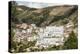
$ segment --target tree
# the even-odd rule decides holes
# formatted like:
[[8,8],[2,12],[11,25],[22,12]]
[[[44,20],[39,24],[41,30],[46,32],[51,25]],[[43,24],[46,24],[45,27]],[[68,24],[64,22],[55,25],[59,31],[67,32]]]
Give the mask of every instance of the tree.
[[68,40],[64,43],[64,45],[63,49],[77,49],[78,47],[78,40],[76,35],[75,37],[75,32],[74,34],[73,30],[69,36]]

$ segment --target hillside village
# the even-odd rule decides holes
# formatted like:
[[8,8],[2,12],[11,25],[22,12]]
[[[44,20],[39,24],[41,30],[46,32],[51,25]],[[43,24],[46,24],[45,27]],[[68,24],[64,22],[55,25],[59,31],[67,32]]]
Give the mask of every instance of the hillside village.
[[[69,23],[63,26],[55,26],[57,25],[53,26],[48,26],[44,27],[40,28],[42,27],[38,27],[34,24],[29,25],[25,23],[19,24],[16,25],[16,29],[14,29],[14,34],[15,32],[13,39],[13,41],[20,43],[20,42],[24,44],[28,42],[27,41],[32,41],[30,42],[36,41],[35,45],[34,46],[33,48],[32,46],[33,49],[38,48],[44,48],[42,47],[47,48],[50,46],[55,46],[64,45],[64,42],[68,40],[67,39],[69,36],[69,32],[70,34],[73,29],[73,25],[74,26],[70,21]],[[29,49],[32,47],[27,48]],[[26,39],[26,42],[25,40]]]
[[28,52],[41,51],[56,50],[60,50],[73,49],[77,49],[78,47],[78,6],[76,5],[60,5],[50,6],[42,8],[31,8],[27,6],[23,5],[18,5],[18,3],[14,2],[12,2],[11,13],[11,26],[10,24],[11,28],[8,30],[12,31],[10,33],[12,34],[8,36],[10,37],[9,40],[10,38],[9,43],[10,41],[9,46],[10,44],[9,51],[12,52]]

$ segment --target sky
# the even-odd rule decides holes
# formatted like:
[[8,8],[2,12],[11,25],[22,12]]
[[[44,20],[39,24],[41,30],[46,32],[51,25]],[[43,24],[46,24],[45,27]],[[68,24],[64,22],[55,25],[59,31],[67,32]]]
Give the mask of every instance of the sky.
[[24,5],[28,7],[35,8],[42,8],[50,6],[61,5],[59,4],[48,3],[44,3],[34,2],[29,2],[21,1],[17,1],[18,5]]

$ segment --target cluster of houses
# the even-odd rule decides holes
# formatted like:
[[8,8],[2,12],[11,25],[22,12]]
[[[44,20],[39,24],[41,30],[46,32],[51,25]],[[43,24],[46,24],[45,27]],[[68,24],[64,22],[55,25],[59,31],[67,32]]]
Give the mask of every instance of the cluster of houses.
[[39,38],[37,40],[36,46],[41,46],[39,47],[43,46],[41,47],[47,47],[51,45],[57,45],[55,46],[62,45],[64,37],[63,36],[64,31],[63,26],[58,26],[60,27],[54,26],[47,26],[47,27],[42,30],[44,31],[39,32]]
[[[69,33],[73,30],[73,26],[72,22],[69,22],[69,23],[63,26],[47,26],[44,28],[38,27],[34,24],[29,24],[29,25],[25,23],[21,24],[17,24],[16,27],[16,29],[14,29],[15,34],[14,37],[14,41],[19,42],[24,42],[22,43],[26,42],[25,43],[28,41],[32,41],[36,40],[36,41],[35,47],[39,46],[37,47],[42,47],[46,48],[50,46],[54,46],[55,45],[56,46],[63,45],[66,39],[64,39],[69,37]],[[27,41],[25,41],[26,38]]]
[[[33,33],[37,32],[35,30],[37,29],[35,25],[36,24],[27,25],[29,24],[24,23],[22,24],[20,24],[16,25],[16,29],[15,29],[12,31],[16,34],[14,34],[14,39],[13,40],[17,42],[25,42],[25,39],[29,41],[35,41],[33,40],[37,37],[34,37],[37,35],[33,34]],[[27,41],[26,40],[26,42],[27,42]]]

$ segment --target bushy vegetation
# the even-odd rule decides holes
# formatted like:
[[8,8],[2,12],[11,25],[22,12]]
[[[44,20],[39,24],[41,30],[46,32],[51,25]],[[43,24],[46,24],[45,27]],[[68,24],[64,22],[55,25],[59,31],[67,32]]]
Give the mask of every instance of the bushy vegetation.
[[74,32],[72,31],[70,35],[69,36],[68,40],[64,43],[64,45],[63,49],[77,49],[78,47],[78,39]]

